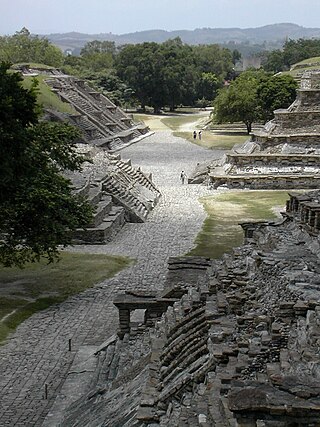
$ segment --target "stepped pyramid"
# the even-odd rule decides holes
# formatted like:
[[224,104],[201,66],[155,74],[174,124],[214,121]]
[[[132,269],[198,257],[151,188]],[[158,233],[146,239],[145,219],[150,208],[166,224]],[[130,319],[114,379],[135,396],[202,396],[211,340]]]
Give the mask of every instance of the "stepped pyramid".
[[[296,99],[288,109],[281,109],[274,111],[274,119],[266,123],[263,129],[252,133],[250,139],[243,144],[235,146],[220,159],[212,163],[208,166],[206,179],[215,187],[224,186],[231,188],[269,189],[288,188],[319,188],[320,182],[320,71],[308,71],[302,77]],[[199,182],[199,175],[196,171],[191,182]]]
[[111,151],[117,151],[149,134],[149,128],[143,123],[134,123],[131,117],[107,98],[104,94],[91,87],[87,81],[66,74],[54,68],[34,68],[27,65],[22,65],[18,67],[24,76],[36,76],[40,74],[48,77],[44,80],[51,89],[62,101],[67,103],[72,107],[75,112],[74,114],[60,112],[46,109],[46,120],[67,121],[80,129],[82,133],[82,142],[93,144]]

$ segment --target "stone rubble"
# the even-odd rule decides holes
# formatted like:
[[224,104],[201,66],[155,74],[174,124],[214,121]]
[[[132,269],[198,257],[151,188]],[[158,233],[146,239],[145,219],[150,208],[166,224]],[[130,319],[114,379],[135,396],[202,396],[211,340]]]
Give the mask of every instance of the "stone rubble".
[[[104,382],[105,392],[99,400],[91,403],[83,396],[68,411],[62,426],[81,426],[98,425],[102,419],[104,424],[128,426],[266,426],[303,426],[316,427],[320,425],[320,337],[319,234],[310,233],[309,225],[301,213],[304,201],[297,202],[297,195],[291,195],[282,221],[258,223],[245,228],[246,237],[245,244],[222,258],[207,264],[207,272],[199,282],[196,274],[189,276],[188,286],[182,289],[180,285],[187,269],[199,271],[200,259],[182,257],[169,259],[169,267],[165,289],[172,295],[184,293],[163,315],[152,329],[142,321],[130,330],[119,343],[116,372]],[[320,192],[312,192],[300,199],[318,200]],[[115,412],[109,402],[116,392],[116,405],[123,410]],[[178,272],[172,276],[173,265],[181,265],[180,278]],[[128,400],[128,390],[132,390],[133,384],[136,388]],[[84,417],[84,406],[88,409]]]

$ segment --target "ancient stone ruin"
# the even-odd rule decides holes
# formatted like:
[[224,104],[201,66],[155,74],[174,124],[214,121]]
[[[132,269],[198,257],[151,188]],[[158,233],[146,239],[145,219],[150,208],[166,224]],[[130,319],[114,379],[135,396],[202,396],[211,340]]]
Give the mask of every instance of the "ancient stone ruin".
[[206,181],[212,184],[214,188],[221,186],[232,188],[268,189],[293,188],[319,188],[320,182],[320,71],[316,72],[306,72],[301,79],[301,85],[294,103],[287,109],[274,110],[274,119],[268,122],[261,131],[254,132],[248,141],[241,145],[237,145],[221,159],[205,166],[199,165],[189,183],[196,183]]
[[[137,292],[118,295],[114,302],[119,310],[120,323],[119,336],[113,336],[84,362],[91,368],[90,381],[85,392],[65,410],[63,420],[59,417],[62,426],[88,426],[93,425],[116,426],[233,426],[272,427],[303,426],[316,427],[320,425],[320,282],[319,233],[320,191],[305,194],[291,193],[282,219],[278,222],[244,223],[245,244],[219,260],[189,257],[171,258],[164,291],[158,295],[148,295]],[[139,322],[130,321],[130,314],[138,309],[145,309],[145,317]],[[50,426],[55,415],[54,408],[43,425]],[[64,393],[60,394],[56,405],[63,405]]]
[[74,234],[74,243],[101,244],[111,241],[117,233],[126,222],[144,222],[161,197],[160,192],[153,183],[150,175],[146,174],[139,168],[132,167],[130,160],[122,161],[120,155],[111,154],[105,150],[87,145],[78,145],[78,151],[86,155],[90,162],[83,163],[82,172],[65,174],[72,182],[75,193],[84,196],[94,208],[94,215],[91,223],[84,229],[78,229]]
[[65,74],[58,70],[53,68],[30,68],[30,66],[22,66],[20,69],[24,76],[35,76],[41,73],[48,77],[44,80],[50,87],[52,91],[64,102],[70,105],[75,112],[74,114],[55,111],[51,109],[46,109],[46,116],[47,120],[67,121],[80,129],[83,135],[82,142],[90,143],[96,146],[101,147],[107,150],[116,151],[138,140],[149,133],[148,127],[143,123],[134,123],[131,117],[107,98],[104,94],[94,89],[84,80]]
[[35,76],[40,73],[46,76],[45,82],[49,85],[52,91],[63,101],[71,105],[75,112],[74,114],[57,112],[51,109],[45,109],[45,120],[66,121],[81,129],[82,137],[78,144],[77,151],[86,155],[90,162],[84,164],[81,172],[77,173],[65,174],[72,182],[74,192],[87,198],[94,208],[94,216],[91,223],[84,229],[77,230],[74,235],[74,243],[102,244],[111,240],[126,222],[144,222],[160,198],[160,192],[153,183],[150,175],[144,173],[138,168],[132,167],[130,160],[124,162],[116,152],[150,134],[149,128],[143,123],[136,124],[124,111],[109,100],[106,96],[90,87],[86,81],[67,75],[53,68],[32,68],[23,65],[19,70],[26,76]]

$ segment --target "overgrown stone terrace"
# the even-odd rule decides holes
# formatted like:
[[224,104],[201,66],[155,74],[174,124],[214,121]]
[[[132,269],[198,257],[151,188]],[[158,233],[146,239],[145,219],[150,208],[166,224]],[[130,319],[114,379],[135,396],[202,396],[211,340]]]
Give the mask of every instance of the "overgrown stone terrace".
[[[121,339],[114,337],[95,353],[97,369],[92,373],[91,389],[66,411],[63,426],[119,425],[124,426],[266,426],[303,426],[316,427],[320,425],[320,346],[319,227],[314,227],[311,212],[318,212],[320,191],[305,195],[291,194],[283,219],[278,222],[244,224],[246,235],[245,244],[220,260],[211,263],[201,258],[172,258],[169,263],[169,271],[165,285],[165,296],[172,298],[165,313],[151,328],[149,316],[146,322],[133,323],[131,329],[120,335]],[[135,301],[142,300],[152,310],[153,302],[160,295],[140,294],[137,290],[124,298],[133,311]],[[49,417],[44,425],[51,426]],[[119,305],[119,296],[115,302]]]
[[45,119],[50,120],[67,121],[79,128],[83,134],[81,142],[76,149],[87,156],[91,163],[86,163],[80,173],[73,173],[68,175],[73,184],[75,192],[87,198],[94,208],[94,216],[91,223],[87,225],[86,230],[78,229],[74,235],[74,243],[81,243],[102,244],[111,240],[126,222],[144,222],[150,212],[159,200],[160,192],[152,182],[152,176],[142,172],[140,168],[132,168],[130,160],[123,162],[120,155],[113,154],[117,151],[152,134],[143,123],[135,124],[132,119],[100,92],[96,91],[85,81],[65,74],[54,68],[31,68],[27,66],[21,66],[21,72],[26,76],[33,76],[40,73],[48,76],[46,82],[62,101],[71,105],[78,114],[69,114],[46,109]]
[[90,143],[103,148],[107,150],[116,151],[133,142],[135,142],[148,134],[150,130],[142,123],[134,123],[132,118],[100,92],[94,89],[84,80],[71,76],[67,75],[56,69],[52,68],[32,68],[28,66],[22,66],[21,70],[24,76],[34,76],[41,73],[48,76],[46,82],[62,101],[71,105],[76,112],[75,114],[69,114],[51,110],[47,110],[47,119],[56,120],[68,121],[80,129],[83,135],[83,142]]
[[249,140],[240,146],[236,146],[219,161],[208,164],[206,168],[200,166],[194,173],[190,182],[200,182],[204,180],[209,181],[216,188],[222,185],[233,188],[271,189],[290,188],[318,188],[320,184],[320,90],[320,71],[315,72],[307,72],[303,75],[297,97],[293,104],[287,109],[275,110],[275,118],[266,124],[262,130],[254,132]]

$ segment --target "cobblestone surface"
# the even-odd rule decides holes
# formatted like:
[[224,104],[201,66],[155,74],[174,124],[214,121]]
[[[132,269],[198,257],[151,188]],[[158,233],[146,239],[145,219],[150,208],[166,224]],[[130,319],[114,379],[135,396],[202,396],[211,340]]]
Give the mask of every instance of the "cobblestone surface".
[[[170,131],[159,132],[144,140],[125,149],[120,153],[123,159],[130,158],[134,166],[140,166],[144,172],[151,173],[162,194],[160,202],[144,224],[126,224],[114,241],[106,245],[73,247],[73,250],[79,252],[125,255],[136,259],[135,263],[112,279],[103,282],[81,294],[73,297],[61,304],[34,315],[20,326],[11,340],[0,349],[0,426],[41,426],[62,385],[79,347],[85,345],[99,345],[115,332],[118,324],[117,311],[111,302],[116,293],[129,289],[157,290],[162,288],[166,272],[168,257],[184,254],[193,247],[195,238],[200,229],[205,216],[204,210],[198,200],[200,196],[213,193],[204,186],[192,185],[182,185],[179,178],[182,169],[189,175],[196,163],[219,156],[219,152],[206,150],[178,138],[173,137]],[[69,338],[73,344],[69,352]]]

